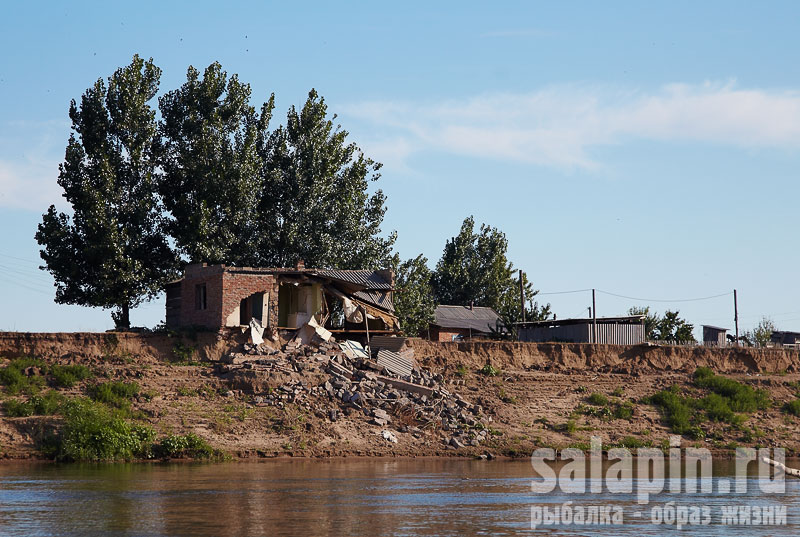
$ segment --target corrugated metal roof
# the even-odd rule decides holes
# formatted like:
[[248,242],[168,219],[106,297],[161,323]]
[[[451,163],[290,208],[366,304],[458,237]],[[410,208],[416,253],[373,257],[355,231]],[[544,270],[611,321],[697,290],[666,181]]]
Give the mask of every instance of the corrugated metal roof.
[[394,308],[389,292],[373,291],[356,291],[353,296],[360,299],[365,302],[372,304],[380,308],[394,313]]
[[436,309],[434,314],[435,318],[435,325],[445,328],[455,328],[468,329],[488,333],[492,329],[497,329],[497,321],[500,317],[492,308],[484,307],[475,307],[471,308],[463,306],[439,305]]
[[348,270],[326,269],[313,269],[312,272],[316,275],[364,287],[368,289],[392,290],[392,285],[376,272],[367,270]]
[[377,361],[378,365],[386,368],[390,372],[402,376],[411,376],[414,363],[407,358],[388,350],[380,349],[377,355]]

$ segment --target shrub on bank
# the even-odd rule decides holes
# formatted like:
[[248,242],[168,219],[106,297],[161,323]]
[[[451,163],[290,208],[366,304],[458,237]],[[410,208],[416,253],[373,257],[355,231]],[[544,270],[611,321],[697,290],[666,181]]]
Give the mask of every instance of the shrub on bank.
[[214,449],[202,438],[193,433],[183,435],[170,435],[162,439],[155,450],[157,454],[162,457],[175,458],[186,458],[207,459],[218,456],[218,452]]
[[123,382],[116,381],[112,382],[99,383],[89,386],[87,390],[89,397],[95,401],[103,403],[119,408],[128,408],[131,400],[139,394],[140,390],[138,383],[134,382],[129,383]]
[[84,461],[105,461],[128,460],[140,458],[151,458],[156,433],[150,426],[130,423],[106,406],[84,398],[69,400],[64,406],[64,424],[60,434],[57,438],[55,458],[59,460]]
[[35,395],[30,397],[28,401],[21,401],[17,399],[9,399],[3,402],[3,407],[8,417],[24,417],[38,415],[53,415],[59,413],[66,399],[64,396],[53,390],[50,390],[43,395]]

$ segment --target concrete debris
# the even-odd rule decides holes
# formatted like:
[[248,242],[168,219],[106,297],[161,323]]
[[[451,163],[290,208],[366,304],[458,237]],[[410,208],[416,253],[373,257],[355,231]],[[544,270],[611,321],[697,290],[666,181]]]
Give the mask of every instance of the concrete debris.
[[335,422],[342,419],[342,412],[351,417],[361,415],[364,422],[380,427],[397,439],[390,429],[419,438],[439,438],[450,450],[483,445],[488,439],[489,416],[484,416],[482,407],[444,388],[442,375],[414,366],[403,369],[401,373],[383,363],[370,360],[360,345],[350,341],[340,343],[315,337],[308,346],[293,339],[281,349],[273,349],[265,345],[245,344],[240,352],[225,357],[217,367],[223,378],[228,378],[231,384],[252,395],[251,405],[282,408],[293,404]]

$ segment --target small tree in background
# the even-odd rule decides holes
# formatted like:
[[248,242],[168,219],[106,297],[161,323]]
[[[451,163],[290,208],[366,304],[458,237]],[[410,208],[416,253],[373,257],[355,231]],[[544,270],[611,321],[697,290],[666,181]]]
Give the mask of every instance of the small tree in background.
[[394,306],[400,322],[400,327],[406,336],[417,336],[424,332],[434,320],[435,305],[431,283],[431,271],[427,265],[427,258],[421,255],[411,259],[401,262],[398,255],[395,255],[392,263],[396,276],[394,300]]
[[146,299],[154,297],[175,273],[177,262],[161,226],[161,209],[156,192],[154,146],[157,130],[154,111],[148,104],[157,94],[161,70],[152,63],[135,56],[130,65],[119,69],[108,80],[108,87],[101,78],[83,94],[80,104],[72,100],[69,112],[73,130],[66,149],[65,161],[60,165],[58,183],[64,190],[63,196],[72,208],[72,215],[59,212],[53,204],[44,215],[35,237],[42,248],[40,255],[56,282],[56,302],[114,309],[112,315],[116,328],[130,327],[129,311]]
[[770,342],[772,334],[777,329],[773,321],[767,317],[763,317],[761,319],[754,329],[744,332],[742,339],[750,344],[755,344],[762,347],[766,346]]
[[658,314],[650,311],[650,306],[645,307],[631,307],[628,311],[629,315],[640,315],[644,316],[645,332],[645,340],[657,340],[657,331],[659,320]]
[[[432,280],[436,303],[468,306],[472,304],[492,308],[502,317],[502,328],[512,334],[515,322],[521,321],[519,280],[511,262],[507,258],[508,241],[504,233],[496,228],[483,224],[476,233],[474,217],[469,216],[462,224],[459,234],[447,241],[441,258],[437,265]],[[551,316],[549,304],[541,308],[534,300],[537,292],[525,276],[523,283],[527,304],[526,311],[526,320],[544,320]]]
[[648,307],[633,307],[628,310],[630,315],[644,315],[646,339],[651,340],[663,341],[692,342],[696,341],[693,334],[694,325],[679,317],[679,311],[673,311],[667,310],[662,317],[655,312],[651,312],[649,305]]

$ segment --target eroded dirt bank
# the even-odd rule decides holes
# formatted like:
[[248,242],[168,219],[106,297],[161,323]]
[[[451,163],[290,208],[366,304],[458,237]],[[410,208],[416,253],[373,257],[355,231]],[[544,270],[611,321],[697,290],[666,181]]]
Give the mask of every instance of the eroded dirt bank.
[[[605,444],[661,446],[671,432],[661,410],[641,400],[675,384],[684,393],[701,397],[708,391],[696,386],[691,375],[701,365],[749,386],[767,391],[770,407],[741,414],[742,424],[709,421],[702,425],[703,433],[684,437],[686,445],[699,445],[722,451],[740,445],[780,446],[800,453],[800,419],[784,410],[784,405],[796,398],[800,380],[798,351],[664,347],[620,347],[571,344],[536,344],[489,342],[444,343],[410,340],[419,364],[438,377],[435,384],[468,403],[454,406],[457,414],[470,409],[461,421],[421,420],[404,405],[388,405],[390,420],[384,425],[372,413],[338,395],[361,385],[379,382],[363,373],[326,391],[325,358],[310,350],[297,358],[287,370],[264,370],[256,367],[236,370],[220,366],[216,361],[241,345],[241,340],[209,333],[175,336],[148,334],[30,334],[0,333],[0,368],[19,356],[34,356],[49,363],[86,365],[93,375],[69,388],[54,388],[68,397],[83,397],[94,383],[120,381],[139,385],[139,393],[131,402],[135,418],[155,429],[161,435],[194,433],[236,457],[311,456],[473,456],[485,454],[524,456],[537,447],[584,447],[592,436],[600,436]],[[0,422],[0,449],[5,458],[39,457],[42,433],[59,427],[60,416],[9,417],[3,409]],[[9,395],[4,388],[3,400],[25,401],[28,395]],[[607,403],[590,404],[591,394],[601,394]],[[429,402],[407,397],[417,408],[424,409]],[[382,433],[389,430],[398,442],[387,441]],[[468,444],[483,431],[475,445]],[[455,434],[464,442],[451,442]]]

